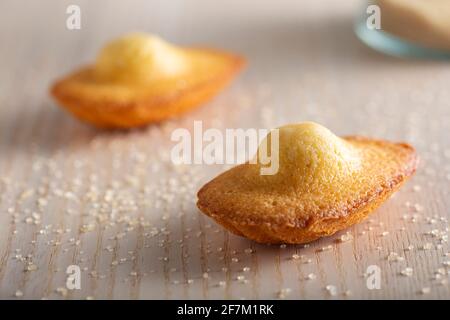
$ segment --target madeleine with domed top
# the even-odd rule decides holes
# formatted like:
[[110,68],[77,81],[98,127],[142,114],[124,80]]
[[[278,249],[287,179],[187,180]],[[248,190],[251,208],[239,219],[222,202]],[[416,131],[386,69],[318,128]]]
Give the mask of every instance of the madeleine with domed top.
[[[331,235],[362,220],[385,201],[413,175],[417,167],[418,160],[414,148],[407,144],[354,136],[341,138],[316,123],[307,122],[289,125],[278,128],[279,149],[270,152],[278,152],[279,168],[275,175],[262,175],[260,171],[261,163],[239,165],[219,175],[200,189],[197,204],[200,210],[234,233],[261,243],[282,243],[297,244],[310,242],[319,238]],[[270,133],[261,143],[260,148],[272,138]]]
[[105,128],[130,128],[142,126],[180,115],[204,103],[216,95],[237,73],[244,65],[244,59],[236,55],[219,50],[203,48],[187,48],[174,46],[155,36],[139,33],[134,33],[112,41],[102,49],[95,63],[71,74],[56,82],[51,89],[52,94],[60,104],[78,118],[95,126]]

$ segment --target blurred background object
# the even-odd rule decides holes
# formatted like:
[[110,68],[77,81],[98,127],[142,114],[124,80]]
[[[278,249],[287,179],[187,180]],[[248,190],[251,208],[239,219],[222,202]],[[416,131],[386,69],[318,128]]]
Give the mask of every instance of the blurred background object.
[[[450,59],[450,2],[446,0],[372,0],[367,2],[362,8],[362,13],[357,19],[355,27],[355,31],[364,43],[377,50],[393,55],[426,58],[441,59]],[[377,25],[374,29],[375,24],[375,20],[379,20]]]

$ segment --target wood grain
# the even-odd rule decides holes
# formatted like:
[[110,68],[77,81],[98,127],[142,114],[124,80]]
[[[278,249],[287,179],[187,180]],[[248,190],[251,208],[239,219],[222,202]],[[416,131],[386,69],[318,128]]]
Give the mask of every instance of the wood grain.
[[[353,20],[359,9],[358,1],[320,3],[310,0],[269,2],[232,0],[220,3],[203,0],[172,1],[163,5],[155,1],[47,1],[31,2],[6,0],[0,3],[0,255],[0,298],[5,299],[241,299],[279,298],[296,299],[449,299],[448,270],[448,224],[450,201],[450,96],[448,88],[450,69],[448,62],[405,60],[388,57],[369,50],[359,43],[352,31]],[[229,128],[269,128],[290,122],[310,120],[319,122],[340,135],[357,134],[408,142],[417,147],[422,162],[414,178],[366,221],[334,236],[303,246],[263,246],[230,234],[195,209],[196,192],[201,185],[223,170],[222,166],[175,166],[170,162],[171,132],[180,127],[192,128],[194,120],[203,120],[204,127]],[[208,44],[242,53],[249,61],[249,67],[234,84],[212,102],[181,119],[129,132],[103,132],[80,123],[58,108],[48,95],[48,87],[55,78],[82,64],[93,60],[97,51],[106,40],[134,30],[152,32],[180,44]],[[82,29],[71,31],[65,28],[66,6],[78,3],[82,12]],[[66,267],[77,264],[82,269],[81,290],[66,290]],[[368,290],[364,274],[370,264],[381,267],[382,281],[380,290]],[[354,239],[340,244],[337,240],[348,230]],[[388,261],[387,257],[392,251],[403,257],[404,261]],[[411,276],[400,275],[408,267],[414,269]],[[326,286],[336,286],[336,295],[331,295]]]

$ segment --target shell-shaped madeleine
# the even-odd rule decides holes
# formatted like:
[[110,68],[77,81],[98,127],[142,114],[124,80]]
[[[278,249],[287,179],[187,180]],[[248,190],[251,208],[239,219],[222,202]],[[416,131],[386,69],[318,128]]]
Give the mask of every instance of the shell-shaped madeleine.
[[244,59],[236,55],[218,50],[199,48],[184,48],[174,46],[157,37],[144,34],[132,34],[113,41],[105,46],[100,52],[94,64],[83,68],[57,81],[51,88],[51,92],[59,104],[81,120],[103,128],[129,128],[142,126],[177,116],[198,106],[215,96],[236,74],[244,66]]
[[290,243],[295,244],[309,242],[334,233],[360,221],[387,199],[395,191],[415,172],[418,160],[414,148],[404,143],[397,143],[360,137],[337,137],[327,129],[315,123],[302,123],[278,128],[278,148],[270,152],[278,152],[279,169],[274,175],[261,175],[262,164],[245,163],[228,170],[203,186],[199,192],[197,205],[200,210],[234,233],[262,243]]

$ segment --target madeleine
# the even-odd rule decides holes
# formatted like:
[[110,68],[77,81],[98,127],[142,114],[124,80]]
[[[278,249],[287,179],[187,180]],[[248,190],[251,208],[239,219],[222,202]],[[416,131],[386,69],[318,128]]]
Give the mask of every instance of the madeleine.
[[93,65],[87,66],[57,81],[51,88],[51,92],[59,104],[81,120],[102,128],[134,128],[178,116],[204,103],[216,95],[237,73],[244,66],[244,59],[236,55],[218,50],[201,48],[185,48],[174,46],[155,36],[138,33],[113,40],[102,49]]
[[[255,164],[246,163],[235,167],[218,176],[201,188],[199,192],[197,205],[200,210],[234,233],[261,243],[286,243],[297,244],[309,242],[325,236],[329,236],[362,220],[385,201],[415,172],[418,160],[414,148],[404,143],[396,143],[357,136],[341,138],[318,124],[308,122],[284,126],[278,129],[279,148],[270,152],[279,152],[279,169],[275,175],[261,175],[259,161]],[[266,139],[271,139],[270,133]]]

